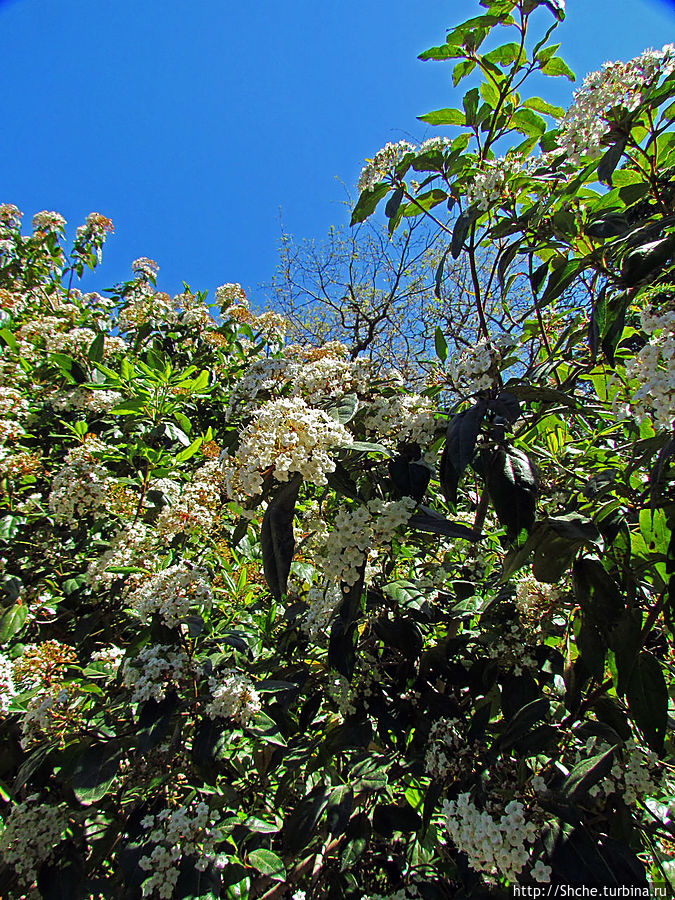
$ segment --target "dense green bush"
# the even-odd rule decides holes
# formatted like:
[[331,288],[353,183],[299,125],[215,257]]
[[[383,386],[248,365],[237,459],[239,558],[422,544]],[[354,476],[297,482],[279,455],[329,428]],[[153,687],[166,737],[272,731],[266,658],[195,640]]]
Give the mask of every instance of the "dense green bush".
[[[531,74],[571,76],[550,38],[563,14],[556,0],[486,0],[484,13],[457,28],[422,58],[454,61],[453,82],[481,75],[459,108],[430,112],[423,121],[459,128],[457,137],[385,146],[365,168],[353,220],[362,222],[382,201],[392,232],[410,215],[432,215],[448,237],[447,257],[466,255],[474,280],[478,333],[472,350],[448,353],[448,336],[436,329],[437,363],[421,395],[406,390],[394,369],[349,355],[337,342],[318,347],[284,346],[282,318],[251,313],[239,284],[218,288],[213,317],[204,294],[165,295],[156,289],[156,264],[137,259],[133,278],[102,297],[75,289],[76,278],[95,266],[110,223],[97,213],[87,218],[66,256],[61,216],[40,212],[25,236],[15,207],[0,205],[0,438],[2,598],[0,677],[2,814],[0,894],[8,897],[431,900],[504,891],[510,885],[663,885],[673,873],[673,630],[675,623],[673,504],[675,172],[675,52],[671,46],[588,76],[567,113],[522,92]],[[476,262],[487,245],[505,313],[498,326],[485,314]],[[435,289],[445,290],[442,262]]]

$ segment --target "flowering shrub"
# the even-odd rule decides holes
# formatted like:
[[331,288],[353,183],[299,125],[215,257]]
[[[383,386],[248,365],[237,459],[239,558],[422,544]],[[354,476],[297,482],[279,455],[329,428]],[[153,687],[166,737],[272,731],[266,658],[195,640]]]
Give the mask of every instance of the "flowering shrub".
[[[486,12],[456,28],[423,58],[455,61],[454,82],[481,73],[459,108],[431,112],[424,121],[460,128],[458,136],[385,147],[364,170],[354,220],[370,215],[383,198],[393,231],[405,216],[432,215],[448,234],[448,251],[476,272],[482,245],[489,240],[509,328],[485,315],[479,279],[474,284],[481,334],[475,344],[455,354],[438,328],[433,382],[417,396],[382,364],[353,358],[336,342],[319,348],[283,345],[284,324],[276,314],[254,315],[237,283],[216,290],[217,313],[189,289],[173,298],[157,289],[157,263],[136,259],[131,278],[104,296],[79,292],[76,279],[96,264],[111,223],[92,213],[67,253],[59,214],[40,211],[26,236],[16,206],[0,205],[0,546],[1,896],[58,898],[237,898],[251,900],[439,900],[538,884],[647,886],[673,875],[673,632],[675,628],[672,361],[675,141],[670,123],[675,81],[669,47],[588,78],[567,113],[524,93],[529,74],[571,75],[549,38],[533,37],[532,11],[563,17],[555,0],[485,0]],[[516,40],[483,51],[506,28]]]

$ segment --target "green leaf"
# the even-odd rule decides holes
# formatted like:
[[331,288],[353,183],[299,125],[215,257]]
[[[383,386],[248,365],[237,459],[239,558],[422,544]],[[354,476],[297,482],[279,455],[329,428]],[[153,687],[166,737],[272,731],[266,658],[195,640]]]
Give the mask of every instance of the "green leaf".
[[442,330],[438,325],[435,330],[435,350],[437,356],[443,363],[447,357],[448,349],[447,343]]
[[520,59],[521,55],[521,48],[519,44],[514,42],[510,42],[499,46],[486,54],[483,59],[491,63],[506,67],[512,65],[515,61]]
[[132,415],[146,411],[147,401],[143,399],[130,399],[122,403],[110,410],[110,415]]
[[391,450],[384,446],[378,443],[361,441],[355,441],[347,446],[346,444],[345,450],[352,451],[378,453],[390,457],[393,455]]
[[399,187],[390,197],[385,207],[385,215],[389,218],[395,217],[399,209],[404,193],[404,187]]
[[11,330],[6,327],[0,328],[0,340],[7,346],[12,350],[18,352],[18,345],[15,336]]
[[181,451],[177,453],[175,458],[177,463],[182,463],[189,459],[197,453],[204,439],[199,435],[191,444]]
[[493,454],[486,453],[482,455],[488,492],[498,519],[506,529],[509,541],[515,539],[523,529],[529,531],[534,523],[539,479],[535,469],[527,454],[513,446],[499,447]]
[[595,624],[603,631],[610,628],[618,622],[624,607],[624,599],[615,581],[607,572],[599,559],[592,557],[582,557],[574,561],[572,580],[574,596],[582,610],[589,618]]
[[249,866],[277,881],[284,881],[286,877],[286,873],[285,866],[282,859],[278,855],[272,851],[267,849],[257,849],[248,854],[246,861]]
[[417,58],[423,61],[441,61],[453,58],[457,58],[464,55],[463,49],[459,50],[456,46],[445,44],[440,46],[432,47],[421,53]]
[[359,407],[359,402],[357,394],[345,394],[330,402],[325,408],[326,412],[334,419],[342,424],[347,424],[355,415]]
[[575,80],[575,74],[568,66],[561,57],[557,57],[553,56],[545,62],[541,69],[542,73],[548,76],[555,77],[564,76],[573,83]]
[[523,104],[523,108],[531,109],[537,112],[559,119],[564,116],[565,110],[561,107],[553,105],[538,97],[533,97],[525,100]]
[[569,801],[575,801],[584,797],[590,788],[608,775],[612,767],[616,747],[614,746],[585,760],[576,765],[570,773],[563,786],[562,793]]
[[328,828],[330,834],[335,837],[343,833],[347,827],[352,812],[354,807],[354,793],[351,785],[338,785],[332,789],[326,815]]
[[456,87],[463,78],[467,76],[474,70],[476,63],[474,60],[463,60],[454,67],[452,77],[453,87]]
[[534,137],[538,138],[546,132],[546,122],[538,114],[531,110],[526,108],[522,108],[513,114],[509,122],[509,127],[512,128],[529,137]]
[[446,200],[447,196],[446,192],[438,188],[435,188],[421,195],[417,196],[402,209],[403,216],[410,217],[419,215],[429,210]]
[[599,163],[597,172],[599,181],[605,184],[611,185],[612,181],[612,175],[621,160],[629,137],[625,136],[620,140],[613,144],[605,153]]
[[0,539],[6,542],[10,542],[18,533],[21,525],[25,522],[25,519],[10,515],[5,515],[0,521]]
[[463,126],[465,123],[465,117],[464,113],[457,109],[451,108],[442,108],[417,117],[418,119],[428,124],[436,126],[441,125]]
[[661,664],[651,653],[643,650],[638,657],[628,682],[626,697],[630,714],[635,723],[643,734],[650,748],[658,753],[662,751],[665,737],[668,717],[668,691]]
[[412,515],[408,521],[408,526],[419,531],[472,541],[477,541],[480,537],[479,533],[462,523],[451,522],[432,509],[422,506],[419,511]]
[[379,202],[390,191],[390,185],[386,183],[379,183],[365,190],[361,193],[352,213],[350,224],[354,225],[364,221],[374,212]]
[[17,633],[21,630],[26,620],[28,611],[27,605],[20,603],[16,603],[5,612],[0,620],[0,644],[5,644]]
[[100,362],[103,358],[105,338],[104,333],[99,333],[94,339],[88,349],[87,354],[88,359],[93,362]]
[[79,758],[74,769],[71,782],[76,799],[83,805],[87,806],[97,802],[103,798],[111,788],[119,770],[122,757],[122,752],[116,741],[92,743]]
[[313,788],[309,794],[299,802],[295,808],[286,819],[282,833],[284,840],[285,848],[290,852],[295,852],[303,850],[315,835],[317,824],[328,804],[331,791],[321,783]]
[[451,253],[454,259],[458,258],[462,251],[465,240],[472,225],[480,215],[480,211],[474,206],[470,206],[461,212],[456,221],[453,230],[451,245]]
[[276,600],[280,600],[286,592],[291,563],[295,549],[295,542],[293,528],[293,520],[297,499],[303,479],[299,473],[294,473],[288,482],[282,484],[270,500],[262,521],[261,540],[264,575],[271,593]]

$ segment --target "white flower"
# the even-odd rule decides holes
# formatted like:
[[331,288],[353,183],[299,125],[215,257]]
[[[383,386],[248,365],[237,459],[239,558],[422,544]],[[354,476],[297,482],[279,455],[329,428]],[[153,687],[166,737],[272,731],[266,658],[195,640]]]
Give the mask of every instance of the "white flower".
[[326,473],[335,471],[335,463],[330,453],[333,448],[347,446],[353,442],[352,434],[325,412],[308,406],[302,399],[296,397],[267,402],[254,414],[252,422],[242,431],[240,443],[235,456],[224,460],[223,466],[227,493],[233,499],[243,502],[248,497],[262,492],[262,471],[271,470],[277,481],[288,481],[290,474],[298,472],[308,481],[318,485],[326,484]]
[[643,91],[651,86],[662,76],[667,77],[675,68],[675,48],[670,44],[659,51],[646,50],[639,56],[627,62],[608,62],[599,70],[587,75],[580,89],[574,93],[574,99],[560,123],[557,140],[560,150],[564,151],[570,162],[575,163],[584,155],[596,157],[602,154],[602,141],[622,111],[632,112],[640,105]]
[[211,718],[232,718],[241,725],[247,725],[261,710],[260,696],[249,679],[241,673],[232,669],[228,669],[214,677],[209,678],[209,686],[212,698],[205,710],[206,714]]
[[188,671],[188,658],[184,652],[167,645],[159,644],[143,648],[136,657],[126,660],[123,681],[126,686],[133,688],[131,703],[139,703],[152,699],[159,701],[165,697],[168,689],[177,686]]
[[65,804],[53,805],[38,802],[38,794],[28,796],[25,802],[14,805],[4,823],[4,829],[0,837],[0,854],[6,863],[13,867],[23,884],[29,886],[35,882],[42,864],[52,859],[63,838],[63,834],[68,822]]
[[375,184],[384,180],[395,168],[407,152],[415,152],[415,148],[408,141],[403,140],[396,143],[388,143],[376,153],[372,159],[366,160],[366,164],[360,174],[357,186],[359,193],[371,189]]
[[142,620],[148,620],[157,612],[167,626],[171,627],[190,614],[192,608],[202,609],[213,601],[210,585],[204,580],[204,571],[199,569],[188,569],[185,565],[178,564],[163,570],[147,579],[129,596],[128,603]]
[[532,878],[538,882],[549,883],[550,879],[552,868],[544,864],[540,858],[532,868],[530,873]]
[[157,262],[146,257],[141,257],[134,260],[131,267],[134,273],[144,278],[155,278],[159,270],[159,266]]
[[60,231],[65,227],[66,221],[59,213],[44,210],[33,215],[32,224],[33,231]]

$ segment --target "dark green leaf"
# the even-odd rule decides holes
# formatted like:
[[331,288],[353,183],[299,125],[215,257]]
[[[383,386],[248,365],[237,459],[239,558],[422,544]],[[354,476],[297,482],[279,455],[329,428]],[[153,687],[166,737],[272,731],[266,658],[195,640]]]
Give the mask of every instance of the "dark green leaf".
[[286,592],[292,559],[295,551],[295,542],[293,528],[293,519],[297,500],[303,477],[298,473],[294,473],[287,482],[282,484],[270,500],[263,518],[261,537],[263,568],[266,581],[272,595],[279,601]]
[[299,802],[295,808],[286,819],[282,833],[285,847],[288,852],[296,852],[305,848],[316,834],[316,827],[329,802],[331,790],[322,784],[318,784],[309,794]]
[[275,881],[284,881],[286,876],[286,870],[282,859],[272,851],[267,849],[263,848],[251,851],[248,855],[246,861],[249,866],[266,875]]
[[637,659],[627,687],[626,696],[630,713],[637,726],[643,734],[650,748],[658,752],[662,750],[667,726],[668,692],[661,665],[651,653],[643,651]]
[[506,529],[508,538],[513,541],[523,529],[530,530],[534,523],[539,480],[536,471],[526,453],[512,446],[498,448],[495,452],[482,454],[488,492],[499,521]]
[[395,217],[404,195],[404,187],[399,187],[394,192],[389,199],[385,207],[385,215],[389,218]]
[[480,211],[475,206],[470,206],[461,212],[456,221],[453,230],[451,245],[451,252],[454,259],[458,258],[462,251],[465,240],[472,225],[480,215]]
[[613,765],[615,746],[582,761],[575,766],[566,780],[562,790],[564,796],[571,801],[576,801],[582,798],[587,794],[588,790],[609,774]]
[[476,541],[480,538],[480,534],[461,523],[455,523],[451,522],[433,510],[426,507],[421,507],[419,512],[414,513],[409,520],[408,525],[419,531],[472,541]]
[[355,225],[367,219],[375,210],[379,202],[390,191],[390,185],[384,183],[380,183],[368,188],[362,192],[353,211],[350,224]]
[[599,559],[590,557],[581,557],[574,562],[572,583],[575,598],[582,610],[592,622],[603,630],[610,628],[617,623],[624,607],[624,599],[617,584],[607,572]]
[[105,337],[103,333],[99,333],[94,339],[89,347],[87,354],[88,359],[93,362],[102,362],[104,351]]
[[611,185],[611,177],[622,157],[628,139],[626,135],[625,137],[613,144],[605,153],[599,163],[597,172],[598,178],[602,183]]
[[17,633],[21,630],[26,620],[28,611],[27,605],[20,603],[16,603],[5,612],[0,620],[0,644],[5,644]]
[[100,742],[91,744],[78,759],[72,777],[72,785],[75,796],[80,803],[86,806],[98,802],[110,789],[119,771],[122,755],[120,747],[116,741]]
[[435,350],[437,356],[443,363],[447,357],[448,349],[447,343],[442,330],[438,325],[435,330]]

